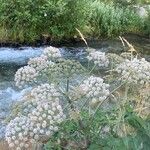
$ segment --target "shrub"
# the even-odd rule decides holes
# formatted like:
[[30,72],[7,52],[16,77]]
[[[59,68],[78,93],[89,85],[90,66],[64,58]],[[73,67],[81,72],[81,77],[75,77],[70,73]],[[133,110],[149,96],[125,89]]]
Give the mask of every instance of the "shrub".
[[35,1],[29,0],[18,0],[14,1],[10,0],[4,1],[6,0],[1,0],[0,13],[1,14],[0,19],[0,27],[2,31],[5,31],[6,36],[8,40],[19,41],[23,42],[24,41],[33,41],[37,39],[42,35],[47,35],[53,38],[61,39],[62,38],[73,37],[74,33],[76,32],[75,28],[79,28],[80,29],[84,28],[85,25],[88,19],[87,18],[88,8],[88,4],[86,0],[78,0],[74,1],[70,0],[42,0],[38,1],[34,0]]
[[113,2],[120,5],[121,6],[133,5],[140,4],[149,4],[150,3],[149,0],[110,0],[106,1],[108,0],[104,0],[102,1],[109,2],[107,1],[112,2]]
[[141,23],[140,25],[141,21],[140,18],[132,11],[127,8],[121,8],[117,6],[113,6],[115,5],[112,3],[106,4],[101,2],[95,1],[92,5],[93,12],[92,14],[90,24],[91,22],[91,27],[93,30],[93,34],[95,34],[100,37],[100,36],[111,37],[119,35],[124,33],[133,32],[137,32],[139,29],[140,31]]
[[148,17],[145,18],[144,22],[144,26],[143,30],[145,31],[145,34],[149,35],[150,38],[150,9],[148,12]]

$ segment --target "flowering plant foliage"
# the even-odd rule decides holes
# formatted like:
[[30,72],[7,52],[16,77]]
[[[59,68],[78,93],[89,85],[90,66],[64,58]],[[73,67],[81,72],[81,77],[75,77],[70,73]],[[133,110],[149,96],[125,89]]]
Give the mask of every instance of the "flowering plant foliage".
[[94,105],[106,99],[109,94],[109,84],[105,84],[103,81],[103,79],[99,77],[94,77],[92,76],[90,77],[82,82],[84,83],[80,85],[80,87],[83,91],[82,95],[83,93],[85,96],[86,97],[89,99],[91,99],[91,100],[90,104],[93,105]]
[[123,80],[127,81],[129,83],[140,84],[142,85],[146,83],[149,84],[150,82],[150,63],[145,60],[143,57],[143,59],[139,59],[135,58],[131,60],[124,60],[126,61],[122,63],[117,66],[116,71],[121,74]]
[[107,57],[106,58],[105,53],[98,51],[92,51],[92,53],[91,51],[87,57],[89,61],[93,61],[94,64],[99,66],[100,67],[107,67],[109,63],[109,61]]
[[[142,85],[148,86],[150,82],[150,63],[143,59],[139,59],[135,58],[131,60],[126,60],[113,54],[106,54],[102,52],[96,51],[89,52],[87,59],[100,69],[103,67],[108,67],[112,60],[115,64],[113,69],[120,78],[114,81],[122,84],[118,86],[112,85],[107,80],[95,75],[92,71],[88,71],[81,63],[74,60],[63,58],[59,49],[51,47],[44,48],[43,54],[39,57],[30,59],[27,66],[20,68],[16,73],[15,77],[16,85],[20,88],[33,85],[31,91],[21,99],[22,104],[18,113],[9,123],[6,128],[6,140],[11,148],[15,148],[16,150],[27,149],[33,143],[46,143],[48,140],[53,139],[53,135],[57,133],[68,121],[72,121],[76,124],[77,122],[79,130],[83,133],[88,130],[92,134],[96,132],[88,123],[92,123],[93,119],[98,112],[101,105],[107,100],[116,99],[120,102],[120,97],[116,96],[120,87],[125,88],[125,95],[122,102],[117,105],[116,119],[119,112],[118,106],[125,105],[127,102],[127,88],[122,86],[128,83],[129,89],[131,84]],[[86,120],[87,125],[85,127],[84,118],[84,114],[87,114],[87,109],[88,111],[89,121]],[[86,136],[85,146],[88,146],[90,137]],[[115,130],[117,126],[113,125],[113,132],[117,134]],[[109,127],[103,125],[103,129],[109,130]],[[96,127],[100,126],[96,122]],[[78,79],[80,76],[80,82]]]

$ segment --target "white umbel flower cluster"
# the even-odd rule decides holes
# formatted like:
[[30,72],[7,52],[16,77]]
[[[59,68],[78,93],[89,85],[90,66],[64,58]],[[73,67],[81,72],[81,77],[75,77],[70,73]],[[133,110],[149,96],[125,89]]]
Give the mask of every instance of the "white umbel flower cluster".
[[51,84],[51,85],[46,83],[44,84],[42,84],[38,86],[31,91],[31,96],[33,96],[36,100],[40,101],[45,100],[53,100],[57,99],[60,95],[60,94],[56,89],[54,85],[55,84]]
[[50,47],[52,46],[45,48],[44,51],[44,55],[51,59],[58,58],[62,57],[61,56],[61,53],[59,49],[54,47]]
[[64,116],[63,110],[60,104],[60,99],[59,95],[60,95],[55,88],[53,84],[52,85],[46,84],[42,84],[42,85],[37,87],[32,90],[28,100],[27,101],[28,96],[25,97],[24,101],[25,101],[22,105],[21,111],[19,114],[20,117],[17,117],[8,124],[6,128],[6,140],[11,148],[14,148],[18,150],[22,150],[23,148],[28,150],[28,148],[29,144],[39,142],[44,142],[48,140],[54,133],[54,132],[58,131],[58,126],[65,118],[65,114]]
[[35,125],[30,127],[30,130],[32,130],[32,132],[30,132],[30,136],[33,136],[33,142],[36,141],[42,142],[46,141],[52,136],[54,132],[58,131],[58,124],[60,124],[65,118],[65,114],[64,116],[63,110],[60,104],[59,105],[59,100],[55,100],[55,101],[48,103],[50,102],[44,102],[39,103],[37,107],[30,113],[29,117],[31,121],[31,122]]
[[37,72],[43,71],[48,67],[49,61],[48,61],[46,56],[42,55],[42,56],[34,58],[31,58],[28,63],[29,66],[34,68]]
[[30,137],[28,135],[30,131],[29,128],[30,130],[29,126],[30,128],[30,123],[31,123],[28,117],[22,116],[21,117],[17,117],[8,124],[6,128],[6,132],[5,136],[6,140],[8,143],[9,147],[14,149],[17,150],[22,150],[23,148],[28,149],[29,147],[29,145],[30,141],[29,143]]
[[130,84],[132,83],[133,84],[137,84],[144,85],[145,83],[148,84],[150,83],[150,63],[145,60],[144,58],[140,59],[135,58],[132,60],[124,60],[126,61],[117,66],[117,68],[115,69],[117,72],[117,73],[121,74],[123,82],[124,81],[125,81]]
[[21,87],[27,83],[29,83],[31,81],[35,81],[37,76],[37,74],[36,70],[32,67],[28,66],[25,66],[19,69],[18,70],[15,75],[15,78],[16,86]]
[[98,65],[100,67],[107,67],[109,65],[109,61],[104,52],[97,51],[93,51],[91,52],[90,52],[88,56],[87,55],[87,59],[90,61],[93,61],[95,65]]
[[31,81],[35,81],[38,76],[39,78],[39,76],[44,74],[45,76],[47,72],[45,72],[49,70],[49,68],[54,68],[55,64],[54,62],[56,59],[61,57],[61,54],[58,48],[51,47],[47,47],[46,49],[45,47],[43,54],[40,56],[35,58],[31,58],[29,61],[27,66],[21,68],[16,72],[15,77],[16,86],[20,87],[19,88],[23,87],[23,85],[27,85],[28,84],[33,82]]
[[108,96],[110,92],[109,91],[109,84],[104,83],[103,79],[99,77],[94,77],[92,76],[90,77],[86,80],[83,82],[84,83],[80,85],[80,89],[82,89],[83,93],[87,98],[91,99],[91,105],[94,104],[98,103],[106,99]]

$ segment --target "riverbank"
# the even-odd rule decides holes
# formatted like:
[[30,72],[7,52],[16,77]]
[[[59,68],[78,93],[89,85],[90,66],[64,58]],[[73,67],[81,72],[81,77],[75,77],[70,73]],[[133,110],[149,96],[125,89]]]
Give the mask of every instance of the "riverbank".
[[[54,2],[52,1],[46,0],[43,2],[38,3],[34,2],[30,3],[25,0],[18,0],[18,2],[10,1],[3,1],[0,7],[0,14],[1,12],[0,21],[0,39],[1,43],[8,43],[12,44],[19,41],[19,46],[21,42],[22,43],[36,43],[47,44],[47,42],[51,44],[56,40],[61,41],[65,39],[72,39],[78,36],[77,28],[85,37],[104,38],[113,38],[126,33],[136,33],[146,35],[150,34],[149,23],[149,5],[143,5],[133,4],[129,6],[125,4],[120,4],[111,2],[91,0],[86,0],[66,1],[68,0]],[[14,7],[7,7],[12,6]]]
[[[82,39],[79,37],[74,38],[70,39],[54,40],[52,40],[48,37],[41,37],[40,39],[34,42],[1,42],[0,40],[0,47],[10,47],[14,48],[25,47],[40,47],[46,45],[50,45],[56,47],[60,47],[64,46],[69,47],[77,47],[82,46],[80,47],[86,46]],[[142,35],[138,34],[129,33],[127,34],[121,35],[124,37],[129,41],[134,43],[136,42],[140,42],[149,43],[150,41],[150,36],[146,35]],[[102,43],[109,41],[120,41],[119,37],[115,37],[117,38],[85,38],[87,42],[89,47],[91,46],[93,47],[96,42],[96,45]]]

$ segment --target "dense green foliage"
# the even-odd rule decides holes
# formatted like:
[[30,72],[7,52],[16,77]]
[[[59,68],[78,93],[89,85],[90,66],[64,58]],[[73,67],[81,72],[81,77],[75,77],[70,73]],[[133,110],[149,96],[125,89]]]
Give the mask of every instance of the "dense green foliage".
[[107,2],[107,3],[111,2],[124,6],[136,4],[149,4],[150,2],[149,0],[98,0],[100,1]]
[[[138,31],[143,32],[149,32],[149,28],[146,21],[144,26],[143,20],[135,14],[131,8],[126,8],[118,6],[117,4],[121,4],[121,6],[126,6],[129,4],[125,1],[111,0],[106,2],[105,0],[78,0],[74,1],[70,0],[24,0],[14,0],[16,1],[8,0],[0,0],[0,42],[6,42],[10,41],[15,42],[32,42],[43,37],[48,37],[52,40],[60,40],[64,38],[72,38],[77,35],[76,28],[77,28],[86,36],[90,36],[99,37],[103,36],[108,37],[112,37],[117,36],[123,33],[127,33],[131,32],[134,33]],[[146,0],[142,1],[135,0],[132,4],[141,3],[146,3]]]
[[1,34],[1,39],[3,39],[3,36],[6,36],[6,39],[12,39],[15,41],[19,40],[20,41],[25,41],[23,40],[31,41],[37,39],[41,35],[43,35],[48,34],[51,38],[55,38],[69,37],[75,33],[75,28],[81,28],[85,26],[86,22],[86,18],[87,9],[86,0],[75,0],[77,1],[68,0],[62,1],[64,0],[39,0],[41,1],[33,0],[35,1],[29,0],[18,0],[14,1],[10,0],[4,1],[6,0],[1,0],[0,3],[2,4],[0,7],[0,15],[1,13],[0,19],[1,33],[2,31],[5,33]]
[[150,12],[149,10],[147,20],[146,18],[144,24],[144,28],[145,34],[146,34],[150,36]]
[[[137,150],[141,149],[146,150],[148,150],[150,146],[149,139],[150,141],[150,120],[148,119],[145,120],[141,118],[134,113],[132,108],[129,106],[125,106],[126,111],[122,114],[122,120],[117,119],[120,117],[119,110],[115,109],[110,111],[98,111],[95,116],[95,117],[91,119],[88,114],[87,112],[84,112],[81,117],[83,122],[85,126],[84,130],[80,128],[80,124],[78,124],[78,122],[73,120],[65,122],[62,126],[62,130],[54,135],[54,136],[45,146],[45,150],[58,149],[62,150],[60,149],[62,148],[70,150],[71,149],[79,149],[84,146],[85,138],[88,142],[88,148],[84,149],[93,150],[130,150],[128,149]],[[126,136],[122,135],[122,136],[118,135],[123,133],[122,129],[124,125],[128,123],[129,125],[130,126],[126,127],[127,131]],[[113,128],[117,128],[118,126],[117,133]],[[58,142],[58,138],[59,140],[61,142]],[[67,147],[62,147],[65,146],[68,145]]]
[[107,4],[106,4],[96,1],[92,3],[93,11],[91,19],[91,24],[93,31],[93,33],[95,33],[99,36],[105,36],[110,37],[118,35],[122,33],[135,32],[138,30],[140,30],[141,24],[141,19],[132,11],[127,8],[125,8],[115,7],[113,3]]

